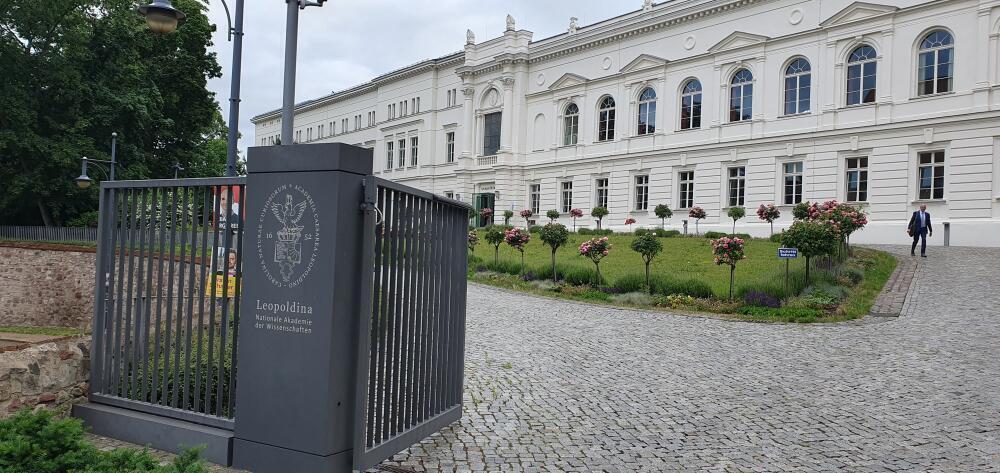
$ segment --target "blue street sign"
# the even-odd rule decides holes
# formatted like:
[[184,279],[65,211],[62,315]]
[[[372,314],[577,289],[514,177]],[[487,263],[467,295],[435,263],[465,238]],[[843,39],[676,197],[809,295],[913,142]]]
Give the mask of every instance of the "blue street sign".
[[779,248],[777,256],[782,259],[794,259],[798,257],[798,248]]

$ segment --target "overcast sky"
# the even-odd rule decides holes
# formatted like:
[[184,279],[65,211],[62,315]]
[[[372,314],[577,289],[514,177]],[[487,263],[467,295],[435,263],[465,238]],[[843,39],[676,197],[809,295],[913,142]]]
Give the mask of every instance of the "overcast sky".
[[[377,75],[426,59],[462,50],[467,29],[473,29],[479,42],[502,34],[508,12],[515,17],[517,28],[532,31],[536,40],[566,31],[571,16],[577,16],[581,26],[642,8],[642,0],[328,0],[323,7],[310,7],[300,12],[300,25],[296,101],[300,102],[368,81]],[[240,123],[242,154],[254,137],[250,117],[281,107],[286,3],[279,0],[247,0],[246,5]],[[228,120],[232,44],[226,40],[226,19],[221,0],[210,0],[210,20],[218,26],[213,47],[223,71],[223,77],[209,82],[223,111],[223,117]]]

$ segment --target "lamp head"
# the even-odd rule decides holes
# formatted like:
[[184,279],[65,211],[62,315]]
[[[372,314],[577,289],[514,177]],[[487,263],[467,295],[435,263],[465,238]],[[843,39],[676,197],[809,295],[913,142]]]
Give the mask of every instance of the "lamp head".
[[92,185],[92,180],[87,174],[87,167],[88,159],[84,156],[82,159],[82,168],[81,175],[76,178],[75,181],[80,189],[84,189],[88,188]]
[[152,3],[138,7],[138,12],[145,17],[149,28],[154,32],[160,34],[167,34],[173,32],[184,20],[186,15],[172,6],[170,0],[152,0]]

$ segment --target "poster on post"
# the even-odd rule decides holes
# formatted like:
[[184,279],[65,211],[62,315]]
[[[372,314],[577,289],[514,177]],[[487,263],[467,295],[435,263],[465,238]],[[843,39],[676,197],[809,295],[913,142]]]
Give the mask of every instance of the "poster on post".
[[211,278],[207,281],[205,287],[206,295],[211,296],[214,291],[215,298],[222,298],[224,293],[228,299],[235,297],[240,277],[240,260],[238,252],[239,235],[243,219],[240,206],[242,188],[239,186],[218,186],[213,188],[213,217],[212,221],[218,235],[214,250],[215,256],[211,273]]

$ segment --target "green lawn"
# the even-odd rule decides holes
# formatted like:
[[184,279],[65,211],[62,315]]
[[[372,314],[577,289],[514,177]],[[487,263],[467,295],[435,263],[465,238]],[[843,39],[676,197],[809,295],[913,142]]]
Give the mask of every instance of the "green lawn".
[[[710,239],[701,237],[660,238],[665,249],[652,261],[651,274],[663,274],[678,279],[698,279],[710,284],[717,296],[728,296],[729,284],[729,266],[716,266],[713,261]],[[776,250],[781,245],[767,240],[747,240],[746,251],[747,258],[738,264],[736,272],[736,286],[766,281],[784,277],[785,263],[776,257]],[[601,261],[601,273],[609,283],[626,274],[643,274],[644,264],[641,256],[629,248],[634,235],[610,235],[612,247],[609,255]],[[590,268],[594,267],[590,260],[578,255],[579,244],[593,237],[585,235],[571,234],[569,243],[557,251],[557,264]],[[525,250],[525,264],[528,269],[550,264],[551,249],[541,241],[539,234],[535,233]],[[484,234],[480,232],[480,242],[473,254],[486,262],[492,262],[494,257],[494,247],[485,241]],[[499,248],[499,259],[520,262],[520,253],[504,243]],[[791,262],[792,270],[804,268],[804,258]]]

